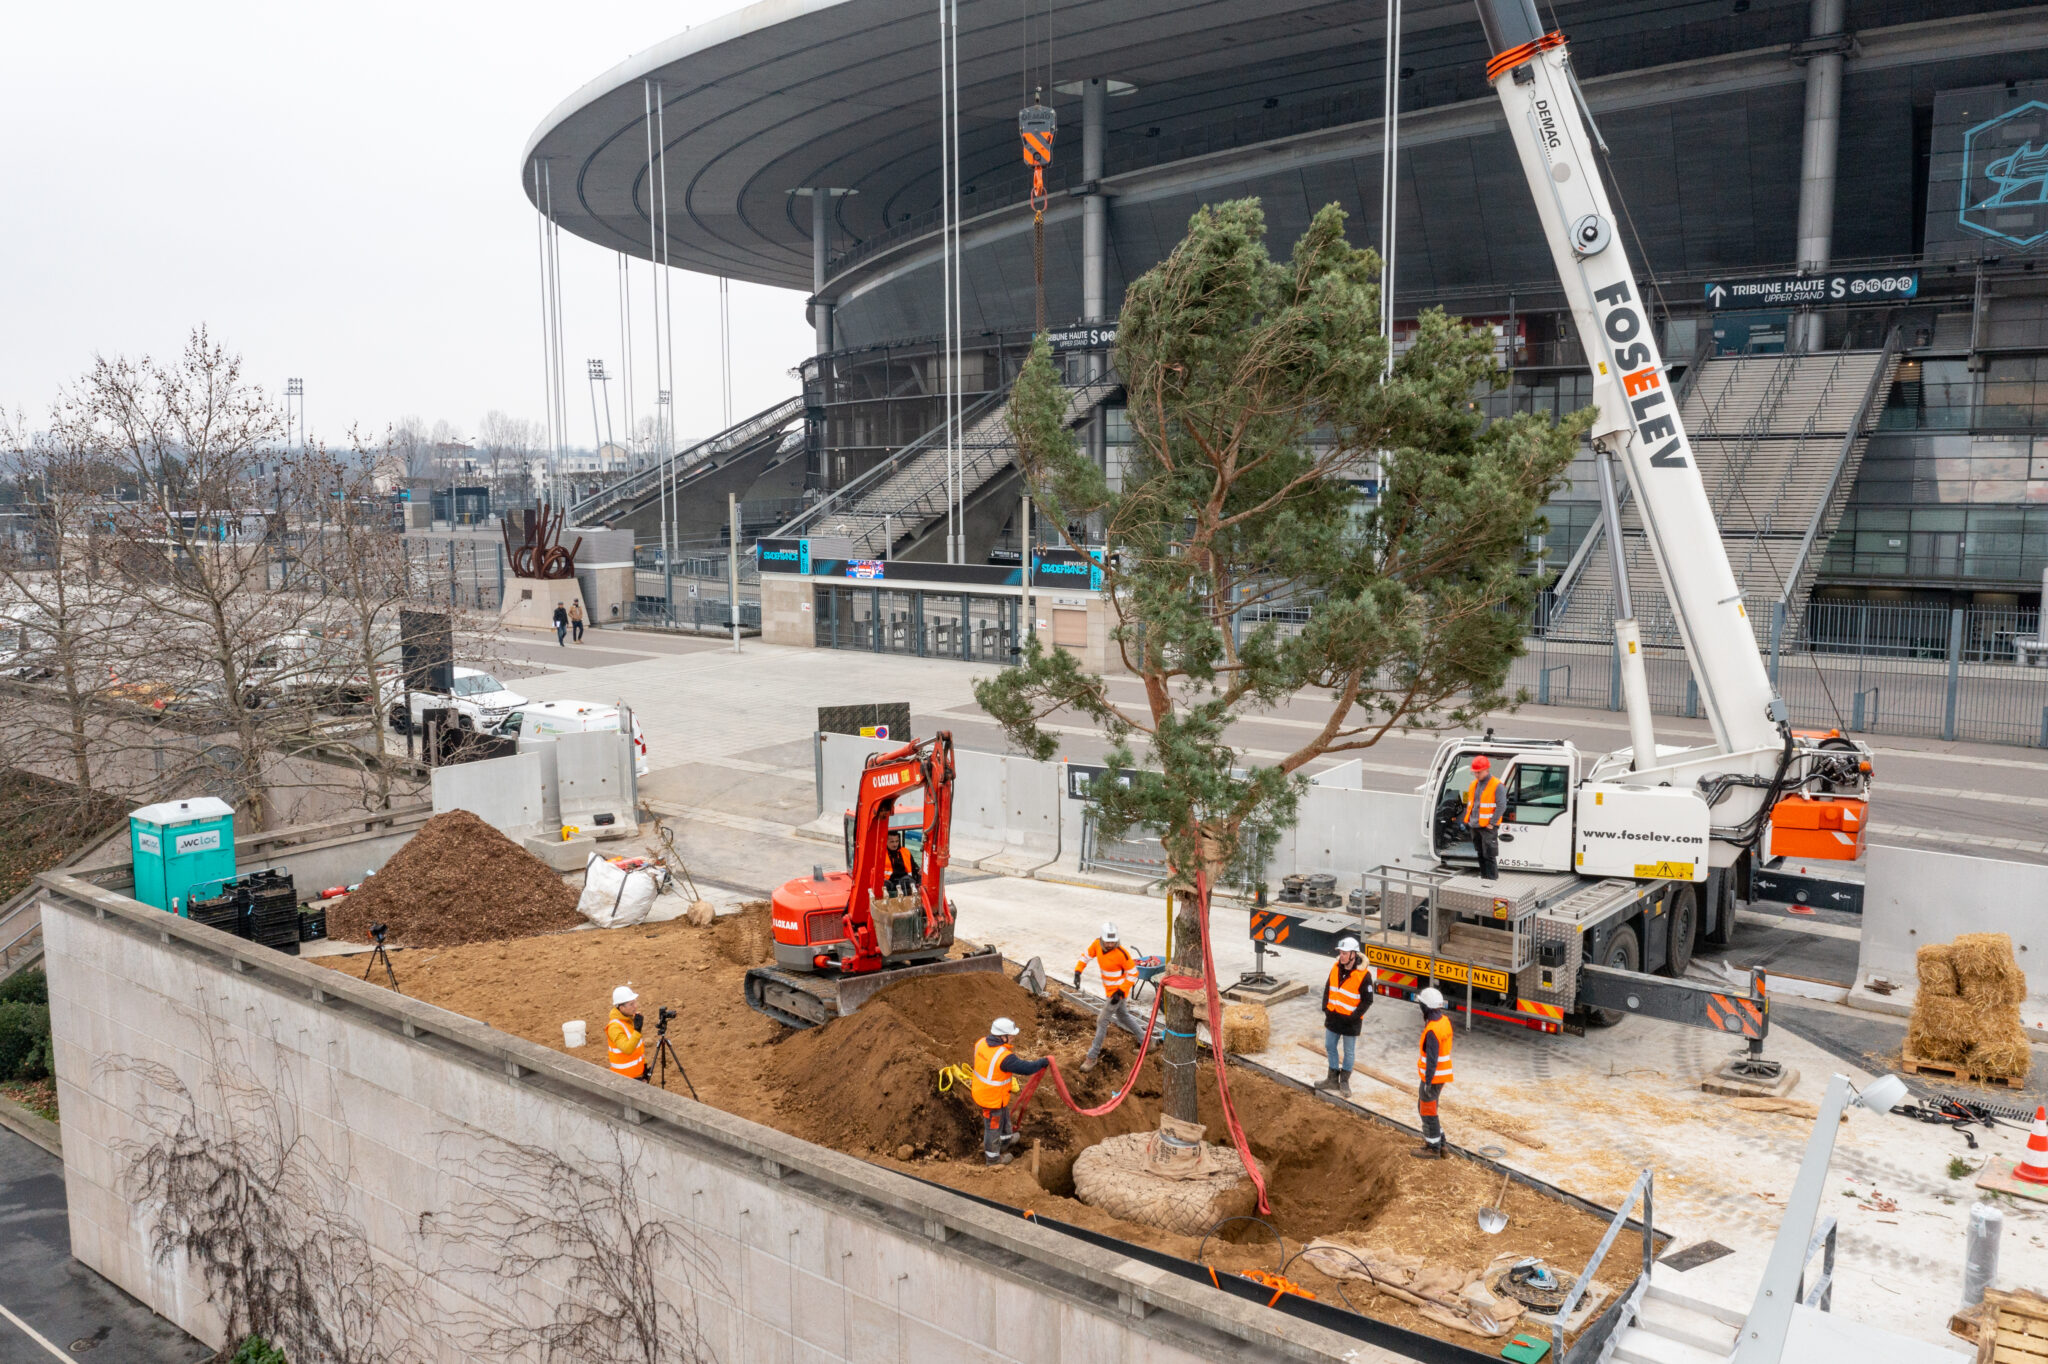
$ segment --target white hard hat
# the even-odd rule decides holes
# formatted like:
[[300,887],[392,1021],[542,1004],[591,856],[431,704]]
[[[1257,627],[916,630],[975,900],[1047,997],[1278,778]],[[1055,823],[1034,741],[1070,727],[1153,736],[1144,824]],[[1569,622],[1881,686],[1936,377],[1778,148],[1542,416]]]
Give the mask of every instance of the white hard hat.
[[614,1006],[624,1005],[638,999],[637,993],[628,985],[621,985],[614,990],[612,1000]]
[[1350,952],[1354,953],[1360,951],[1360,945],[1356,937],[1346,936],[1339,940],[1337,945],[1340,952]]
[[996,1018],[990,1029],[990,1035],[1001,1037],[1013,1037],[1018,1035],[1019,1029],[1016,1023],[1007,1017]]
[[1419,1004],[1424,1007],[1435,1010],[1443,1010],[1446,1006],[1446,1000],[1442,993],[1434,987],[1430,987],[1422,989],[1416,997]]
[[1103,941],[1114,943],[1119,940],[1119,929],[1114,921],[1106,921],[1102,924],[1100,935]]

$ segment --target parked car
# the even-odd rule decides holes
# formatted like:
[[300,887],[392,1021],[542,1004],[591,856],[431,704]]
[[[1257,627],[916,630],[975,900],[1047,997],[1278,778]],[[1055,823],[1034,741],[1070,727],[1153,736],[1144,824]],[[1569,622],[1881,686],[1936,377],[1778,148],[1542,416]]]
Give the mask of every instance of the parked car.
[[462,727],[495,732],[512,712],[529,704],[526,698],[510,690],[489,673],[471,668],[453,668],[453,692],[448,694],[422,690],[411,690],[410,715],[406,707],[400,678],[395,675],[382,679],[381,698],[394,729],[401,733],[409,732],[415,724],[422,724],[425,710],[450,707],[458,712],[458,722]]
[[[618,732],[621,716],[618,706],[574,700],[527,702],[506,717],[494,732],[507,737],[517,737],[522,753],[537,744],[551,742],[561,735],[590,732]],[[636,717],[631,721],[636,774],[645,777],[648,772],[648,749]]]

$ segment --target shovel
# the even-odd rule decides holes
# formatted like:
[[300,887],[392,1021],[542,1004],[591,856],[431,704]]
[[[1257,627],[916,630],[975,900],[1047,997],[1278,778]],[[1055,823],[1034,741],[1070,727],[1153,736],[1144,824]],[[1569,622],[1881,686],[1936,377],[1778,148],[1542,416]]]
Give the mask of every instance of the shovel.
[[1505,1172],[1501,1187],[1493,1205],[1483,1207],[1476,1212],[1476,1219],[1479,1227],[1486,1235],[1497,1235],[1509,1225],[1509,1218],[1500,1205],[1503,1201],[1510,1174]]

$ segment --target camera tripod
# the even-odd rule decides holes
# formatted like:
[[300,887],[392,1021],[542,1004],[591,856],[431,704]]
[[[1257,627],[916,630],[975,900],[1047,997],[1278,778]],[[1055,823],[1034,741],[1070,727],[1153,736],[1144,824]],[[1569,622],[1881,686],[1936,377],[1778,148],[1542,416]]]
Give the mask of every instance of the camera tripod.
[[698,1100],[698,1096],[667,1033],[668,1023],[675,1013],[672,1009],[663,1008],[657,1019],[656,1063],[659,1086],[666,1091],[666,1069],[671,1060],[684,1080],[693,1100]]
[[386,929],[384,925],[380,924],[373,927],[372,933],[374,945],[372,953],[366,967],[363,979],[367,982],[376,965],[381,962],[385,970],[390,987],[395,992],[402,993],[385,946]]

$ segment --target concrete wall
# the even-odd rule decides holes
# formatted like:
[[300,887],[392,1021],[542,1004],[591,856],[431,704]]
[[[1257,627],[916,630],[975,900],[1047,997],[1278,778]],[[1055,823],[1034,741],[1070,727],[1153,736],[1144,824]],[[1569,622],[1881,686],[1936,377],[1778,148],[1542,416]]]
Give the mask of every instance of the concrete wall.
[[72,1249],[79,1259],[210,1345],[222,1342],[221,1315],[187,1261],[150,1253],[156,1210],[137,1201],[135,1163],[178,1111],[173,1087],[190,1091],[202,1149],[218,1152],[233,1108],[218,1101],[222,1079],[251,1081],[237,1132],[278,1125],[311,1175],[295,1207],[316,1209],[378,1266],[380,1299],[401,1308],[379,1317],[363,1357],[395,1358],[408,1343],[435,1360],[525,1359],[539,1352],[478,1344],[478,1331],[553,1320],[570,1298],[557,1262],[513,1278],[462,1265],[480,1246],[450,1234],[489,1192],[476,1152],[524,1142],[569,1161],[587,1176],[622,1165],[638,1187],[632,1216],[662,1222],[701,1260],[693,1271],[666,1259],[653,1278],[662,1301],[693,1306],[709,1352],[722,1360],[893,1360],[1002,1361],[1393,1360],[1385,1351],[918,1182],[628,1080],[460,1017],[51,874],[42,881]]
[[787,574],[763,573],[760,579],[763,642],[801,647],[815,647],[815,628],[813,618],[813,587],[809,579]]
[[[1872,845],[1867,852],[1866,887],[1856,981],[1848,1002],[1889,1012],[1908,1012],[1917,988],[1916,951],[1922,945],[1947,942],[1963,933],[1998,932],[2011,935],[2018,963],[2027,974],[2029,995],[2022,1007],[2023,1021],[2037,1038],[2048,1034],[2048,867],[1884,845]],[[1888,991],[1870,990],[1872,980],[1894,987]]]
[[465,809],[516,841],[549,825],[549,815],[544,788],[542,756],[531,751],[469,763],[452,764],[434,769],[432,783],[434,813]]

